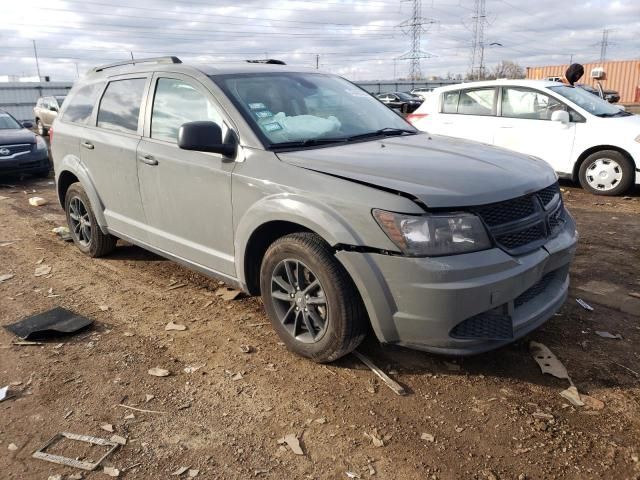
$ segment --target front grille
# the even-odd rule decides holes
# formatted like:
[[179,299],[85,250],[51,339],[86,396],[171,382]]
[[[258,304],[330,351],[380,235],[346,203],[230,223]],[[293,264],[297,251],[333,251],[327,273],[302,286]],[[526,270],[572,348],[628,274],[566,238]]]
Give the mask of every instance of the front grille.
[[556,183],[532,194],[501,202],[475,207],[472,211],[482,218],[497,246],[514,255],[520,255],[538,248],[558,232],[564,223],[564,208],[560,192],[559,185]]
[[0,155],[0,157],[4,157],[11,156],[17,153],[30,152],[32,148],[33,144],[14,144],[10,145],[0,145],[0,151],[4,150],[4,149],[8,150],[8,153],[4,153]]
[[515,308],[521,307],[523,305],[532,300],[545,291],[550,284],[557,278],[558,272],[554,271],[548,273],[542,277],[539,281],[515,299],[514,304]]
[[484,312],[469,318],[455,326],[451,332],[450,336],[457,339],[487,339],[500,340],[513,338],[513,327],[511,317],[499,311],[493,310],[492,311]]

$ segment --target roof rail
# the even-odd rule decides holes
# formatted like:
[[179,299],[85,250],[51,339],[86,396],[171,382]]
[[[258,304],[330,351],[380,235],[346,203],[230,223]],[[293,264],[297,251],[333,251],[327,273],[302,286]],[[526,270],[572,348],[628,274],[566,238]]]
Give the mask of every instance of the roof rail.
[[267,64],[286,65],[286,63],[280,60],[274,59],[258,59],[256,60],[246,60],[247,63],[254,63]]
[[157,57],[137,59],[133,59],[125,61],[104,65],[96,67],[91,70],[93,72],[99,72],[109,68],[113,68],[126,65],[135,65],[139,63],[147,63],[170,64],[181,64],[182,62],[178,57],[174,56],[165,56],[163,57]]

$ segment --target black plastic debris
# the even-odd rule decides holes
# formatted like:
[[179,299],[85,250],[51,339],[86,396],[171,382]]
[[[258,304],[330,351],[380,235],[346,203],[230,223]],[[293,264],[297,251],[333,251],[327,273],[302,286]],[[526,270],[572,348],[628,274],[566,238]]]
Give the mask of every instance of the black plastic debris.
[[31,316],[13,324],[7,325],[3,327],[22,339],[26,339],[60,333],[63,334],[70,334],[75,333],[87,327],[93,323],[92,320],[60,307],[51,310]]

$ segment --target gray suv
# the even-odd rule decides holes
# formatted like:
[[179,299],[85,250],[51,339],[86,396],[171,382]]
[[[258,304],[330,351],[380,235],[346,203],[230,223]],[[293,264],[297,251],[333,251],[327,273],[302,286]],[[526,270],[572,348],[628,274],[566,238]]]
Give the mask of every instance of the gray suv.
[[538,327],[555,313],[566,299],[577,236],[574,221],[564,207],[555,173],[545,162],[494,147],[420,132],[362,89],[337,76],[278,65],[247,63],[232,66],[188,67],[173,56],[95,68],[75,85],[55,125],[52,146],[58,194],[77,248],[93,258],[113,251],[120,238],[255,295],[260,295],[274,328],[290,350],[319,362],[330,362],[355,349],[371,328],[380,341],[440,353],[462,355],[486,351],[506,344]]

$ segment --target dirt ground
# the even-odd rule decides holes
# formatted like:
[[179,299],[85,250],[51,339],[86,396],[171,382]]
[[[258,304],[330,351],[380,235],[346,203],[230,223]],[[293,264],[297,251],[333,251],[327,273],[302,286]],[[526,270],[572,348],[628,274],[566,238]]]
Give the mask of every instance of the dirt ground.
[[[16,337],[0,328],[0,387],[15,382],[16,397],[0,403],[0,479],[43,480],[60,473],[65,478],[80,471],[31,458],[32,453],[57,432],[70,432],[108,438],[115,433],[128,441],[102,463],[120,470],[120,478],[137,479],[179,478],[170,475],[181,467],[189,467],[201,479],[535,479],[640,478],[640,317],[595,303],[593,313],[575,303],[576,288],[593,280],[615,285],[625,292],[640,292],[640,193],[625,199],[592,196],[570,184],[563,184],[568,206],[577,220],[581,235],[577,258],[572,270],[572,295],[557,316],[525,339],[492,353],[464,359],[446,358],[395,347],[383,347],[371,338],[359,349],[408,389],[407,397],[397,396],[352,355],[325,367],[289,354],[271,328],[258,299],[248,298],[227,301],[215,295],[220,284],[133,246],[121,244],[112,256],[92,261],[50,231],[65,222],[50,181],[9,177],[0,182],[16,186],[0,188],[0,273],[15,276],[0,284],[0,326],[60,305],[96,320],[93,328],[73,336],[53,338],[34,346],[15,346]],[[542,373],[527,349],[531,339],[546,344],[566,366],[577,388],[605,405],[572,407],[560,394],[568,382]],[[74,443],[59,447],[58,452],[95,459],[98,454]],[[303,456],[277,441],[290,433],[299,437]],[[34,190],[51,203],[41,207],[29,207],[28,200]],[[168,377],[153,377],[146,372],[156,366],[171,371]],[[35,277],[33,271],[44,264],[52,267],[49,275]],[[186,331],[164,331],[170,321],[187,326]],[[596,330],[620,334],[622,339],[601,338]],[[83,478],[109,478],[99,469]],[[138,412],[118,405],[124,405],[161,413]],[[112,424],[113,434],[101,427]]]

